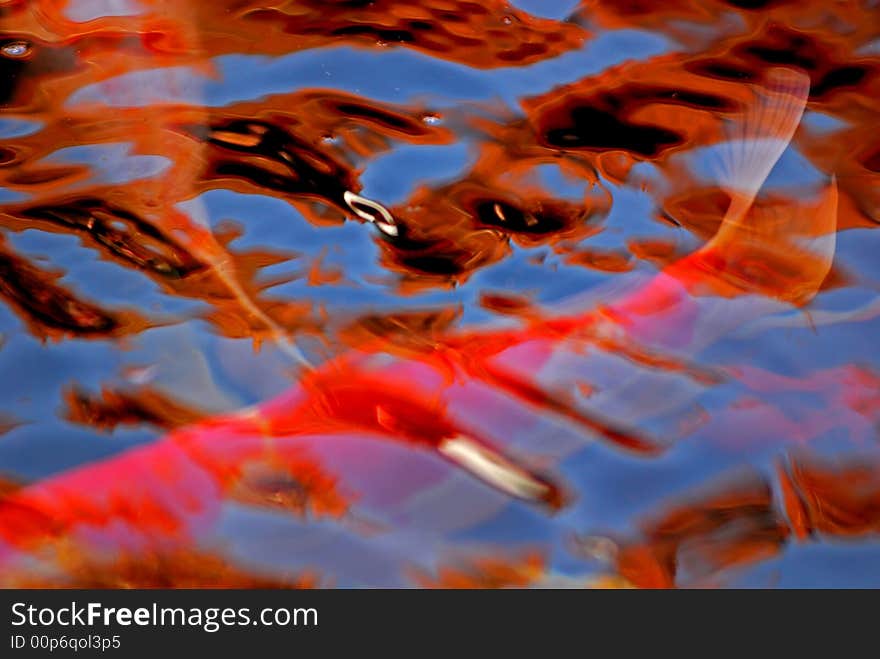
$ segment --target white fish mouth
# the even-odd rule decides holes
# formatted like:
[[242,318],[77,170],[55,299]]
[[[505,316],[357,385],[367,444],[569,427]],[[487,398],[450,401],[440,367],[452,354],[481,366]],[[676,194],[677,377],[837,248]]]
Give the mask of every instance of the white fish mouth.
[[439,452],[454,463],[459,465],[488,484],[505,493],[514,497],[531,501],[548,501],[551,497],[551,488],[521,468],[510,462],[498,454],[464,436],[458,436],[441,442],[438,448]]

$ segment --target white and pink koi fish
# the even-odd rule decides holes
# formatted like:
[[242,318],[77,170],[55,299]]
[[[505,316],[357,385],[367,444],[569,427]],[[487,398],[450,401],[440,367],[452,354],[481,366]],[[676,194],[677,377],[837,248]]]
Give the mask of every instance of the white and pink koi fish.
[[[380,339],[304,373],[287,393],[257,406],[178,429],[148,445],[23,487],[0,500],[0,585],[15,584],[23,572],[54,575],[59,584],[76,582],[71,552],[109,567],[122,555],[144,555],[188,547],[221,547],[238,554],[253,541],[255,528],[281,533],[277,516],[265,516],[261,510],[284,508],[297,511],[283,551],[296,554],[292,562],[304,568],[344,574],[354,583],[395,583],[407,564],[450,544],[449,534],[490,518],[516,499],[555,511],[565,506],[570,494],[542,458],[560,459],[588,441],[599,440],[621,450],[650,456],[666,449],[665,442],[638,431],[638,420],[680,407],[702,383],[688,368],[688,357],[746,321],[808,303],[832,268],[838,194],[833,178],[819,204],[797,217],[769,216],[753,206],[757,194],[798,127],[810,88],[807,76],[788,69],[774,69],[737,125],[726,150],[730,157],[720,182],[732,199],[718,234],[702,247],[631,290],[587,309],[577,300],[522,328],[487,328],[452,333],[422,351],[396,352]],[[199,254],[222,270],[223,258],[206,231],[183,222]],[[602,390],[590,398],[577,397],[578,387],[594,378],[604,380]],[[648,404],[643,392],[665,390]],[[556,424],[569,430],[563,434],[547,431]]]

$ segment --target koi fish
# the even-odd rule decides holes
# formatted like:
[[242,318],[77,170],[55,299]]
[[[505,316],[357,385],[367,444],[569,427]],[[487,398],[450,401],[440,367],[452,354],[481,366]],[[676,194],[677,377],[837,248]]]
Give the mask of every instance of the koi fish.
[[[632,418],[621,424],[621,406],[584,404],[569,393],[603,354],[622,354],[631,366],[615,392],[620,401],[637,382],[656,388],[659,364],[691,374],[682,355],[701,348],[747,319],[808,303],[828,273],[833,255],[837,196],[834,180],[812,213],[794,218],[768,218],[752,207],[756,195],[797,128],[809,90],[809,80],[792,70],[774,70],[728,145],[732,158],[722,180],[732,202],[716,238],[632,291],[582,312],[583,300],[572,300],[555,314],[520,328],[493,328],[455,333],[424,349],[398,354],[380,339],[307,372],[288,392],[263,404],[182,427],[151,444],[18,489],[0,501],[0,564],[6,581],[15,581],[15,566],[34,568],[69,580],[63,557],[73,549],[104,562],[121,552],[152,553],[206,541],[235,544],[246,540],[222,526],[230,503],[295,511],[303,538],[300,560],[307,560],[314,549],[309,533],[331,534],[335,543],[364,553],[363,565],[389,571],[387,561],[411,562],[410,551],[431,551],[445,542],[438,537],[492,516],[517,499],[553,512],[571,500],[565,486],[535,456],[548,451],[555,461],[596,437],[619,449],[653,456],[666,446],[636,429]],[[554,433],[542,434],[548,417],[576,430],[564,442]],[[345,571],[337,557],[311,554],[313,561]],[[210,238],[181,219],[182,226],[209,244]],[[377,206],[366,204],[372,217],[388,220]],[[785,286],[775,285],[771,277],[784,277]]]

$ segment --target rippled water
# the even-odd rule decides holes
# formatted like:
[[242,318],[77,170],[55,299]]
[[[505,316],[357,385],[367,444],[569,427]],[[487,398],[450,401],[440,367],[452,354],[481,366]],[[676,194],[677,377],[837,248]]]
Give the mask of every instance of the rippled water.
[[[0,0],[0,430],[0,582],[7,585],[670,586],[880,586],[880,393],[878,224],[880,217],[880,8],[875,1],[704,0],[634,1],[305,0],[271,3],[243,0]],[[750,156],[772,142],[785,149],[765,181]]]

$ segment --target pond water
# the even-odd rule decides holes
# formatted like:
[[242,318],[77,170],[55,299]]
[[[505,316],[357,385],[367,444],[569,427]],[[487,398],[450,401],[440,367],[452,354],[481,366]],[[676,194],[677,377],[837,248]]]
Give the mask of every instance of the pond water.
[[876,2],[675,0],[665,2],[401,0],[260,2],[256,0],[0,0],[0,524],[0,584],[82,586],[164,585],[393,586],[880,587],[880,237],[880,6]]

